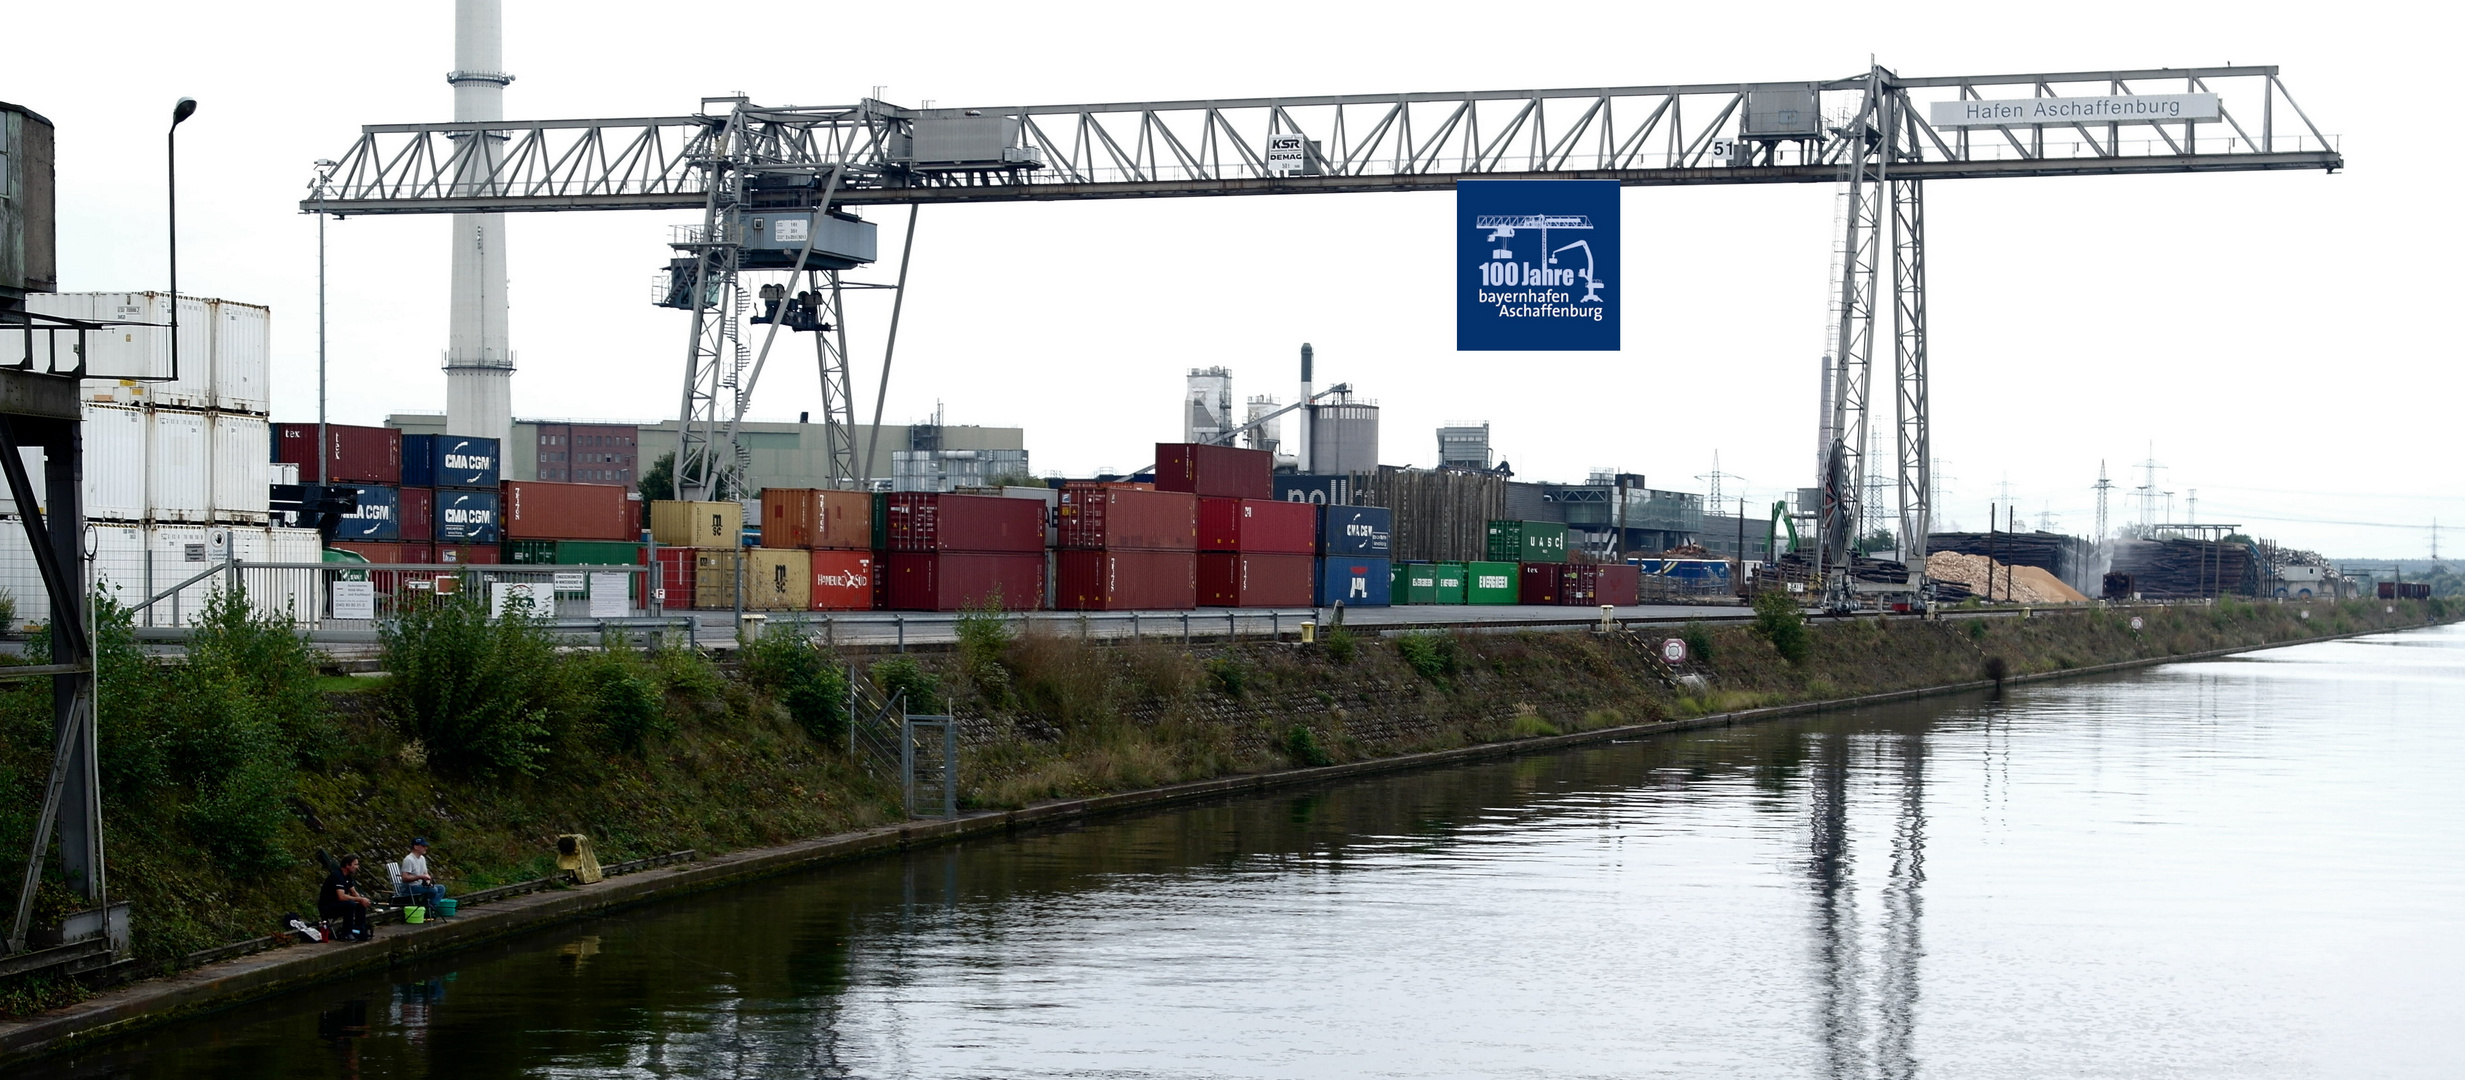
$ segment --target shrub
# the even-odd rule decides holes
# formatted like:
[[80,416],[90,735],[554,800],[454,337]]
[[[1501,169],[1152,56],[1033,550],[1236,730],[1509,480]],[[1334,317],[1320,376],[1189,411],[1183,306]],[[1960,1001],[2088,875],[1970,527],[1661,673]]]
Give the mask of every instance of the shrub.
[[1333,764],[1333,758],[1319,742],[1315,732],[1307,725],[1295,724],[1288,731],[1283,742],[1283,750],[1295,764],[1306,767],[1317,767]]
[[909,713],[932,714],[940,712],[941,688],[939,679],[927,672],[911,657],[897,656],[876,662],[870,669],[870,676],[885,698],[894,698],[903,692],[906,696],[906,708]]
[[1699,620],[1690,620],[1683,629],[1680,636],[1687,648],[1690,658],[1697,663],[1710,663],[1714,657],[1714,639],[1708,627]]
[[1802,663],[1811,656],[1811,636],[1806,628],[1802,611],[1788,593],[1776,590],[1759,593],[1754,600],[1755,615],[1754,632],[1771,643],[1782,658],[1793,665]]
[[847,681],[841,665],[807,636],[789,632],[772,632],[748,644],[742,652],[746,680],[775,696],[794,722],[815,740],[835,745],[845,738]]
[[1219,657],[1206,662],[1206,669],[1211,687],[1217,692],[1229,698],[1240,699],[1245,696],[1247,673],[1243,665],[1236,659],[1229,657]]
[[1416,632],[1402,635],[1396,639],[1397,651],[1405,663],[1426,679],[1440,681],[1457,673],[1459,664],[1456,642],[1452,636],[1434,632]]
[[409,602],[379,628],[384,661],[391,677],[386,686],[386,713],[404,736],[421,741],[432,763],[480,774],[541,772],[562,688],[553,644],[541,620],[524,607],[511,608],[504,617],[491,619],[486,602],[475,595],[459,594]]
[[1014,640],[1015,635],[997,594],[960,613],[955,626],[959,670],[989,704],[997,707],[1010,701],[1013,672],[1004,662],[1005,654]]
[[1338,664],[1349,665],[1356,655],[1357,637],[1344,627],[1339,625],[1326,628],[1321,637],[1321,642],[1329,658]]

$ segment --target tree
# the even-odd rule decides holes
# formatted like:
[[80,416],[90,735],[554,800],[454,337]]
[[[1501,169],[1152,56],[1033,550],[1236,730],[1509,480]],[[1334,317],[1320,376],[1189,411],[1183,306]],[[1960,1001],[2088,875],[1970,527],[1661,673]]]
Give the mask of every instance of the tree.
[[[675,453],[671,451],[662,455],[641,473],[637,487],[645,501],[666,501],[678,498],[675,488]],[[723,476],[712,498],[721,501],[737,498],[732,486]]]

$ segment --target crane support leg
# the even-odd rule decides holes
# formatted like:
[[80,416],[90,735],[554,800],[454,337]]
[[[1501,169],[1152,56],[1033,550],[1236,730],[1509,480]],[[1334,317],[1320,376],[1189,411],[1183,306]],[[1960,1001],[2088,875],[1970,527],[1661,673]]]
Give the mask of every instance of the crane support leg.
[[1894,287],[1900,549],[1913,589],[1923,584],[1931,519],[1932,494],[1929,419],[1922,182],[1912,179],[1891,181],[1894,237]]
[[1869,439],[1868,422],[1877,294],[1888,195],[1889,98],[1879,69],[1872,74],[1862,110],[1854,123],[1873,135],[1856,140],[1844,165],[1846,186],[1832,377],[1832,441],[1821,481],[1824,491],[1818,554],[1828,602],[1845,601],[1856,532],[1860,523]]

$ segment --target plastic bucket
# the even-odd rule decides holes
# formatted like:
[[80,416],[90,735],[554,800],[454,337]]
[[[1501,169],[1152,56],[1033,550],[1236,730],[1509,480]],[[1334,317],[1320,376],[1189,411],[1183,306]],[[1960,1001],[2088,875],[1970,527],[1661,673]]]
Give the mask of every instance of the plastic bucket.
[[403,909],[403,921],[407,924],[421,924],[425,922],[426,910],[423,906],[408,906]]
[[441,918],[454,917],[459,901],[449,898],[439,898],[434,903],[435,913]]

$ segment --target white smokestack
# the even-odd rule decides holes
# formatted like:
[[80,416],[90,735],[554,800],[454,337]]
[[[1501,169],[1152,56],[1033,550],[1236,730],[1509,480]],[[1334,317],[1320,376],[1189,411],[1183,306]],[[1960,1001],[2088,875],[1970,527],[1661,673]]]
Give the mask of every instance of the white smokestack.
[[[512,426],[510,385],[513,363],[509,342],[504,214],[458,214],[453,216],[449,345],[444,362],[447,378],[447,433],[510,441]],[[455,70],[447,76],[455,92],[455,121],[503,120],[503,89],[513,78],[503,71],[501,0],[456,0]],[[502,157],[502,135],[460,135],[476,142],[454,182],[462,189],[477,194]]]

